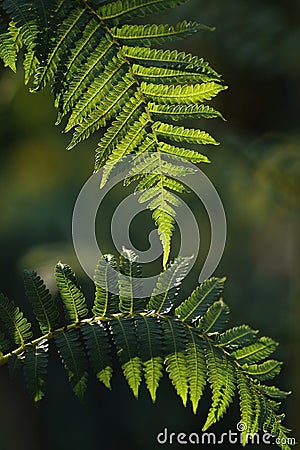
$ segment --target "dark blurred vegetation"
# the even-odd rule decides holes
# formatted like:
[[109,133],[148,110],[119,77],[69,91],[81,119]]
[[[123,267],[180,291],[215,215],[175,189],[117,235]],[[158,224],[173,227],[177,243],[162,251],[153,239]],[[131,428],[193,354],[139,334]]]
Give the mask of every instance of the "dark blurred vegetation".
[[[204,56],[223,76],[230,89],[219,96],[218,105],[228,122],[211,121],[201,124],[223,143],[219,148],[205,148],[213,163],[202,168],[214,183],[224,202],[228,223],[228,238],[226,250],[215,275],[227,276],[225,298],[232,311],[232,325],[245,322],[282,343],[276,355],[286,363],[277,383],[283,388],[293,390],[293,397],[283,404],[288,413],[286,424],[294,429],[291,436],[299,436],[300,386],[299,382],[300,366],[299,352],[300,338],[300,257],[299,253],[300,137],[299,113],[300,95],[300,4],[298,0],[279,2],[268,0],[213,0],[209,1],[193,0],[185,5],[155,19],[172,23],[180,19],[195,19],[217,28],[214,33],[205,32],[174,46]],[[53,267],[58,259],[72,265],[79,273],[81,282],[92,302],[92,283],[81,271],[72,246],[71,228],[72,208],[82,185],[92,172],[96,137],[69,153],[64,151],[69,138],[54,126],[55,114],[49,90],[37,95],[30,95],[23,86],[21,71],[16,75],[0,67],[1,215],[0,225],[1,265],[1,290],[14,299],[27,311],[22,288],[22,269],[31,267],[39,271],[54,292]],[[165,379],[158,393],[158,403],[153,406],[146,391],[142,388],[140,401],[135,400],[119,373],[115,374],[112,393],[91,378],[87,396],[83,405],[74,398],[64,372],[57,359],[51,357],[46,398],[38,408],[34,407],[21,382],[10,382],[5,368],[0,371],[0,450],[69,450],[94,449],[113,450],[125,447],[134,450],[159,448],[155,436],[166,427],[171,431],[200,432],[209,403],[205,397],[196,416],[183,407]],[[209,223],[193,195],[185,197],[201,223],[203,234],[202,257],[183,287],[182,298],[195,287],[201,262],[209,244]],[[146,231],[152,228],[148,215],[142,214],[135,221],[132,231],[134,244],[140,249],[147,248]],[[120,189],[113,192],[97,221],[105,236],[109,236],[109,219],[124,190]],[[236,430],[238,411],[236,404],[229,414],[212,431]],[[115,251],[109,240],[100,243],[105,251]],[[160,267],[158,262],[152,269],[156,273]]]

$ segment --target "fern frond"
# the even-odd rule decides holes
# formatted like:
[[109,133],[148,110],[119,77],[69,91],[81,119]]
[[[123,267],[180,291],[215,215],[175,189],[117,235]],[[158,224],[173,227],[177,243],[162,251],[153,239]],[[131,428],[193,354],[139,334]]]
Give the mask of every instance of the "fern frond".
[[89,359],[91,366],[97,377],[108,389],[111,389],[111,379],[113,370],[112,367],[111,344],[110,343],[107,332],[104,327],[100,321],[96,323],[89,323],[83,326],[81,330],[82,330],[85,345],[87,349]]
[[206,383],[206,368],[204,351],[204,347],[200,337],[189,328],[188,329],[187,334],[186,357],[188,379],[190,399],[191,399],[194,415],[197,412],[198,404],[202,396]]
[[179,104],[192,104],[205,101],[210,100],[223,90],[227,88],[219,83],[212,82],[190,85],[173,85],[155,84],[143,82],[141,84],[141,89],[146,98],[157,103],[168,104],[172,103]]
[[216,278],[214,277],[208,280],[207,280],[199,286],[192,292],[191,296],[182,302],[175,310],[175,315],[182,321],[186,321],[189,323],[195,322],[198,319],[203,316],[208,309],[215,301],[219,299],[224,287],[225,278]]
[[32,79],[36,71],[36,69],[38,65],[38,60],[33,50],[29,48],[26,52],[24,56],[23,66],[24,68],[24,82],[26,86]]
[[153,127],[157,135],[167,139],[174,140],[178,142],[184,142],[203,145],[211,144],[212,145],[219,145],[219,143],[211,136],[206,132],[198,129],[186,128],[182,126],[174,126],[170,124],[164,123],[158,121],[154,123]]
[[72,329],[67,332],[63,332],[55,336],[54,339],[63,364],[68,374],[69,380],[77,397],[82,401],[87,385],[87,376],[85,354],[81,343],[79,330],[75,329]]
[[[201,30],[210,28],[193,21],[183,21],[173,26],[166,24],[137,25],[123,23],[133,18],[175,7],[186,0],[144,0],[106,1],[102,4],[85,2],[32,0],[3,0],[3,6],[11,21],[10,29],[0,30],[0,51],[5,63],[14,69],[19,47],[23,45],[25,57],[24,61],[25,85],[31,81],[34,90],[41,90],[50,82],[54,96],[54,103],[58,110],[57,123],[65,120],[65,133],[72,130],[73,136],[67,148],[71,149],[98,131],[103,130],[96,154],[95,171],[106,163],[101,186],[105,184],[125,155],[154,152],[160,156],[162,143],[160,137],[167,140],[200,144],[218,144],[208,133],[191,128],[175,127],[155,120],[164,118],[178,120],[188,118],[222,118],[221,114],[203,104],[224,89],[221,78],[203,59],[183,52],[155,49],[149,46],[185,37]],[[160,175],[160,198],[150,205],[164,251],[163,263],[164,267],[168,260],[176,210],[170,207],[165,199],[170,185],[171,167],[163,164],[157,164],[157,170]],[[195,150],[181,149],[171,146],[165,148],[168,153],[192,162],[208,162],[207,158],[196,154]],[[186,192],[177,185],[176,192]],[[182,165],[181,174],[187,170]]]
[[8,67],[16,73],[16,62],[20,46],[18,40],[19,42],[19,31],[13,22],[9,23],[8,29],[0,20],[0,59],[2,59],[5,67]]
[[140,311],[144,309],[144,303],[142,299],[142,284],[139,279],[141,276],[141,268],[137,261],[137,256],[131,251],[123,248],[123,252],[120,256],[119,290],[119,299],[120,297],[119,310],[123,313],[133,315],[135,311]]
[[148,110],[155,115],[163,117],[169,119],[173,120],[190,119],[199,119],[206,118],[204,119],[217,118],[223,118],[222,114],[213,108],[203,104],[182,105],[164,104],[154,103],[148,102]]
[[117,0],[104,5],[97,10],[97,14],[101,17],[102,20],[108,21],[116,21],[118,22],[125,19],[127,20],[132,17],[136,17],[143,16],[151,14],[162,11],[166,9],[172,8],[178,5],[186,2],[188,0]]
[[205,75],[211,79],[220,80],[220,75],[218,75],[216,71],[212,69],[209,65],[203,58],[199,58],[196,56],[175,50],[161,50],[144,47],[137,47],[123,46],[122,50],[124,55],[132,61],[142,64],[174,69],[193,73],[193,74],[197,73]]
[[45,376],[46,378],[48,359],[48,342],[45,338],[45,340],[40,342],[38,345],[31,347],[25,351],[22,358],[23,368],[25,378],[28,391],[31,396],[36,403],[43,399],[44,394]]
[[227,323],[229,319],[229,309],[222,299],[220,299],[212,304],[206,312],[199,322],[198,327],[207,333],[210,333],[223,331],[224,327]]
[[130,98],[128,102],[117,116],[115,121],[113,121],[111,127],[109,127],[107,131],[100,141],[97,148],[96,153],[96,157],[95,170],[99,170],[104,163],[108,157],[119,144],[128,133],[132,126],[138,118],[139,113],[140,115],[139,109],[142,103],[142,99],[137,95],[133,96],[135,97]]
[[28,340],[29,341],[32,338],[31,325],[24,316],[18,307],[15,306],[14,302],[2,294],[0,294],[0,319],[3,323],[7,331],[15,344],[19,345],[23,348]]
[[136,25],[124,25],[120,28],[114,27],[111,30],[113,37],[121,40],[122,43],[132,45],[140,45],[151,46],[154,44],[162,44],[166,42],[170,42],[178,39],[182,39],[190,35],[203,29],[209,29],[209,28],[199,23],[191,21],[191,22],[184,21],[172,26],[166,24],[156,25],[158,24]]
[[36,90],[40,90],[53,78],[56,73],[58,64],[59,64],[61,56],[67,57],[73,47],[76,46],[76,43],[89,18],[88,14],[86,14],[86,9],[79,6],[71,10],[70,5],[67,1],[61,8],[60,17],[61,22],[57,31],[55,44],[47,56],[47,59],[44,63],[40,64],[36,73],[35,84],[37,85]]
[[282,364],[281,362],[274,360],[268,360],[260,364],[252,364],[250,365],[246,364],[242,366],[244,371],[252,377],[260,381],[264,381],[269,379],[273,379],[274,377],[280,373]]
[[243,325],[241,326],[232,328],[227,330],[219,335],[219,344],[223,346],[230,348],[238,348],[243,346],[247,344],[252,344],[257,338],[256,336],[258,332],[257,330],[253,330],[247,325]]
[[195,151],[182,148],[165,143],[159,143],[160,150],[165,153],[169,154],[178,158],[180,158],[190,162],[197,163],[203,162],[207,163],[211,161],[205,156]]
[[[195,414],[208,381],[212,395],[212,402],[203,429],[204,430],[222,418],[232,401],[237,389],[240,402],[241,418],[247,427],[242,436],[242,443],[246,444],[248,435],[264,430],[277,437],[287,437],[288,431],[282,423],[284,416],[279,414],[280,401],[290,393],[262,383],[275,377],[280,372],[281,362],[266,359],[276,349],[277,343],[268,337],[257,338],[257,332],[244,324],[219,333],[227,320],[228,312],[220,298],[225,279],[213,278],[201,284],[190,296],[174,309],[179,286],[185,275],[189,262],[188,258],[180,258],[171,265],[169,270],[159,276],[158,282],[148,303],[139,297],[141,280],[137,277],[139,289],[135,290],[130,278],[141,274],[134,253],[125,249],[120,259],[119,270],[128,277],[125,282],[119,280],[119,296],[116,289],[116,276],[112,279],[106,269],[116,267],[116,259],[111,256],[104,256],[97,266],[95,279],[96,295],[92,317],[82,319],[78,312],[85,304],[83,294],[79,292],[75,277],[68,265],[60,265],[67,280],[63,279],[61,290],[69,286],[62,296],[70,297],[70,291],[75,300],[72,304],[73,319],[67,316],[68,324],[55,329],[46,321],[40,337],[32,339],[28,325],[17,307],[4,296],[0,296],[0,317],[8,332],[15,340],[18,347],[12,350],[5,334],[0,331],[0,365],[7,363],[12,374],[23,368],[29,392],[37,403],[43,396],[47,362],[48,346],[53,339],[74,391],[81,400],[87,387],[88,362],[99,381],[110,389],[113,370],[114,353],[115,349],[125,377],[136,398],[143,377],[153,402],[155,401],[160,380],[166,371],[174,388],[185,406],[190,399]],[[28,273],[30,296],[32,296],[32,282],[34,286],[33,294],[39,297],[37,309],[35,296],[33,304],[34,315],[38,318],[50,317],[52,308],[44,282],[34,273]],[[45,313],[41,317],[40,300],[44,298]],[[114,291],[113,296],[105,290],[110,288]],[[97,282],[102,284],[100,292]]]
[[53,35],[53,27],[51,27],[51,23],[54,12],[56,6],[56,2],[48,2],[47,6],[43,0],[31,0],[30,2],[27,0],[3,0],[1,7],[3,8],[20,31],[21,38],[24,44],[29,48],[34,48],[38,59],[43,60],[46,58]]
[[165,365],[171,381],[177,393],[181,397],[184,407],[187,403],[188,385],[188,374],[186,361],[187,357],[185,353],[186,347],[186,331],[175,321],[166,318],[162,323],[164,332],[165,360]]
[[70,266],[58,263],[55,269],[55,275],[58,289],[63,302],[65,313],[66,319],[70,322],[78,322],[85,317],[88,313],[88,311],[86,303],[85,298],[77,282],[75,275]]
[[162,330],[160,325],[156,318],[151,319],[145,316],[141,316],[136,319],[136,330],[138,341],[139,353],[143,366],[145,381],[152,400],[154,403],[156,399],[156,392],[158,388],[160,380],[163,374],[163,358],[160,351],[162,347]]
[[59,313],[56,305],[51,295],[43,282],[39,276],[33,271],[24,271],[23,275],[25,291],[27,297],[32,306],[35,316],[39,324],[42,333],[45,334],[49,333],[57,327],[59,323]]
[[190,266],[191,258],[178,257],[158,278],[156,286],[153,291],[151,298],[146,307],[149,312],[154,312],[158,314],[162,314],[167,313],[172,309],[174,300],[178,294],[179,288],[183,279],[184,279]]
[[[220,79],[217,75],[215,76],[210,73],[208,74],[197,71],[197,68],[193,73],[193,71],[168,68],[156,66],[153,65],[149,67],[137,64],[132,64],[132,70],[135,76],[137,76],[140,81],[145,81],[155,83],[164,83],[169,82],[173,84],[178,83],[192,82],[197,83],[205,82],[210,81],[213,79],[218,81]],[[162,105],[165,107],[168,105]]]
[[118,313],[118,308],[119,300],[117,294],[114,293],[118,291],[118,280],[116,271],[117,267],[117,261],[113,255],[104,255],[104,257],[99,261],[95,271],[94,281],[96,290],[95,297],[94,305],[92,310],[94,315],[103,317],[109,314]]
[[140,384],[142,379],[141,375],[142,363],[139,356],[136,335],[135,325],[133,319],[127,318],[121,320],[118,317],[110,321],[110,326],[119,357],[122,367],[124,375],[135,397],[137,398]]
[[234,368],[227,357],[225,356],[223,352],[218,349],[213,347],[210,343],[208,343],[205,350],[208,377],[212,392],[212,404],[206,421],[202,429],[204,431],[208,429],[211,425],[219,420],[223,416],[234,396],[235,390],[235,379]]
[[233,356],[238,360],[240,364],[253,364],[259,362],[264,359],[271,355],[276,349],[278,345],[275,341],[270,338],[266,337],[262,337],[255,343],[247,346],[237,350],[233,352]]

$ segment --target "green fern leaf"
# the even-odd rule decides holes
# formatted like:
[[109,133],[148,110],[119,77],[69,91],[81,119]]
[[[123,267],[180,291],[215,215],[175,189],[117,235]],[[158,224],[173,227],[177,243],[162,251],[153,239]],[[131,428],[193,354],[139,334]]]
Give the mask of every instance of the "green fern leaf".
[[223,331],[224,327],[227,323],[229,319],[229,309],[222,299],[220,299],[212,304],[204,315],[199,322],[198,327],[207,333],[210,333]]
[[80,123],[94,111],[98,109],[98,105],[105,99],[107,94],[111,91],[111,86],[115,85],[122,80],[126,72],[125,67],[124,69],[125,62],[124,58],[119,53],[111,59],[107,64],[105,69],[101,75],[101,78],[97,78],[91,82],[85,93],[80,98],[74,108],[73,108],[66,127],[66,132]]
[[192,22],[182,21],[184,22],[177,23],[176,26],[171,26],[167,24],[161,25],[152,24],[142,25],[124,25],[120,28],[115,27],[110,30],[114,38],[119,39],[125,44],[143,45],[150,46],[154,44],[161,44],[184,38],[203,29],[210,29],[210,28],[196,22],[190,21]]
[[175,314],[181,321],[191,323],[195,321],[204,315],[207,310],[215,301],[219,299],[222,292],[224,288],[224,283],[227,278],[217,278],[213,277],[204,282],[193,291],[190,297],[183,301],[175,310]]
[[30,331],[31,325],[23,315],[19,308],[15,306],[14,302],[10,300],[2,294],[0,294],[0,318],[9,334],[14,342],[19,346],[24,347],[27,341],[29,341],[32,337],[32,332]]
[[172,309],[174,300],[178,294],[179,287],[182,281],[185,277],[190,266],[191,258],[183,257],[179,257],[171,264],[170,264],[169,268],[161,273],[158,278],[157,283],[154,289],[149,302],[146,307],[149,312],[154,312],[158,314],[163,314],[168,313]]
[[193,409],[194,414],[196,414],[199,402],[202,396],[206,383],[206,366],[205,361],[203,344],[199,336],[195,333],[189,328],[187,332],[186,359],[188,379],[190,398],[192,403]]
[[235,390],[235,378],[234,369],[232,364],[228,357],[227,358],[220,349],[214,348],[209,342],[205,350],[207,368],[208,372],[208,377],[212,392],[212,404],[206,421],[202,429],[204,431],[208,429],[211,425],[219,420],[223,416],[234,396]]
[[53,37],[53,27],[51,27],[51,19],[53,15],[55,7],[55,2],[51,2],[46,5],[43,0],[31,0],[29,3],[28,0],[3,0],[1,7],[4,9],[20,31],[21,38],[24,44],[29,48],[34,48],[38,59],[43,60],[48,53],[51,40],[50,38]]
[[[96,48],[101,45],[101,40],[105,33],[101,26],[102,25],[97,18],[90,16],[89,21],[78,37],[75,47],[71,41],[66,53],[59,52],[61,56],[57,64],[57,70],[54,75],[53,88],[52,87],[55,97],[55,106],[61,109],[63,105],[62,98],[70,88],[71,90],[74,83],[74,78],[76,79],[78,75],[78,69],[81,75],[80,69],[84,67],[88,68],[86,64],[88,57],[93,58],[94,54],[98,55]],[[67,111],[58,111],[58,124],[62,116]]]
[[238,348],[243,346],[247,344],[251,344],[258,339],[256,336],[258,332],[257,330],[253,330],[247,325],[243,325],[241,326],[232,328],[227,330],[219,335],[218,340],[219,344],[226,347],[233,348]]
[[153,128],[157,134],[157,135],[167,139],[173,140],[179,142],[183,141],[189,143],[204,145],[210,144],[213,145],[219,145],[219,143],[211,136],[206,132],[198,129],[186,128],[182,126],[175,126],[157,121],[154,123]]
[[79,7],[70,9],[70,4],[67,3],[63,5],[61,15],[61,22],[58,28],[55,44],[47,56],[47,60],[43,64],[39,65],[36,75],[35,83],[37,86],[37,90],[44,88],[47,83],[51,80],[56,72],[58,64],[62,55],[67,55],[70,50],[76,43],[84,26],[89,18],[88,14],[86,14],[86,8]]
[[88,313],[88,309],[86,303],[85,298],[77,282],[75,275],[70,266],[61,263],[57,263],[55,270],[55,275],[57,284],[63,303],[66,318],[70,323],[74,322],[78,322],[85,317]]
[[115,121],[113,121],[111,127],[109,127],[107,131],[101,139],[98,145],[96,152],[96,157],[95,170],[99,170],[106,160],[116,147],[129,131],[132,126],[132,124],[136,122],[140,113],[139,109],[143,101],[137,93],[134,97],[130,98],[128,103],[126,103],[121,111],[117,116]]
[[166,143],[159,143],[159,147],[162,152],[169,154],[176,157],[181,158],[190,162],[197,163],[203,162],[208,163],[210,162],[208,158],[205,156],[195,151],[177,147],[177,146],[170,145]]
[[266,358],[272,354],[276,349],[278,345],[275,341],[270,338],[266,337],[261,337],[258,342],[255,343],[242,348],[235,351],[232,354],[238,361],[241,364],[254,364]]
[[105,316],[108,314],[113,314],[118,312],[118,307],[119,301],[118,296],[112,292],[116,292],[118,288],[118,279],[116,271],[117,267],[117,263],[115,257],[112,255],[105,255],[99,262],[96,269],[94,278],[96,290],[94,305],[92,311],[95,316]]
[[171,381],[177,393],[181,398],[184,406],[186,406],[188,390],[188,376],[186,359],[187,359],[185,352],[186,350],[186,339],[187,341],[185,330],[178,322],[167,319],[161,322],[164,331],[165,361],[165,365]]
[[291,394],[291,391],[283,391],[278,388],[274,386],[272,386],[260,385],[259,388],[263,394],[265,394],[272,398],[277,399],[283,399],[287,397],[287,396]]
[[90,115],[90,117],[76,127],[72,140],[67,149],[71,149],[80,142],[89,137],[89,136],[100,128],[106,125],[106,122],[119,112],[129,100],[131,94],[135,94],[130,92],[131,88],[135,84],[135,80],[130,75],[126,75],[116,86],[112,86],[112,90],[107,94],[107,98],[103,100],[103,101],[96,111]]
[[23,277],[24,281],[25,292],[28,299],[31,304],[36,318],[39,324],[41,330],[43,334],[49,333],[57,327],[59,323],[59,313],[56,305],[52,297],[41,278],[33,271],[24,271]]
[[169,8],[172,8],[178,5],[186,2],[188,0],[117,0],[104,5],[97,10],[97,14],[101,17],[102,20],[117,21],[126,19],[127,20],[132,17],[136,17],[143,16],[157,12],[159,12]]
[[19,44],[18,40],[19,36],[19,30],[15,26],[13,22],[10,23],[7,30],[6,27],[0,20],[0,59],[2,59],[5,67],[8,67],[16,73],[16,62],[19,50]]
[[193,74],[197,73],[212,77],[209,79],[220,79],[220,75],[211,68],[207,62],[202,58],[174,50],[151,49],[146,47],[137,47],[123,46],[122,50],[125,56],[132,61],[142,64],[157,66],[165,68],[170,68],[187,72],[191,72]]
[[139,353],[143,366],[146,384],[153,402],[156,400],[156,392],[158,388],[160,379],[161,379],[163,372],[163,359],[160,351],[162,344],[162,331],[159,322],[154,318],[141,316],[136,319],[136,330],[138,341]]
[[180,86],[182,85],[174,85],[154,84],[143,82],[141,84],[141,89],[146,98],[158,103],[167,104],[173,103],[178,104],[191,104],[210,100],[227,87],[212,81],[212,82],[190,85]]
[[[110,54],[113,46],[113,42],[107,34],[100,40],[96,49],[92,53],[89,58],[85,60],[85,62],[78,73],[76,69],[76,81],[69,85],[65,92],[63,94],[60,100],[60,114],[58,118],[58,124],[60,121],[62,116],[66,115],[73,107],[92,81],[93,81],[98,69],[102,68]],[[113,51],[112,55],[116,55],[116,51]],[[77,58],[76,60],[76,68],[77,66]]]
[[247,425],[243,431],[242,429],[242,444],[245,445],[247,441],[247,437],[253,428],[254,413],[253,406],[254,401],[253,398],[253,393],[251,389],[248,377],[244,375],[240,369],[236,368],[236,373],[238,390],[239,394],[240,402],[241,421]]
[[141,373],[142,363],[138,354],[138,350],[136,333],[134,321],[130,318],[121,319],[119,318],[115,318],[110,321],[110,326],[115,344],[118,352],[118,354],[123,371],[125,377],[136,398],[138,397],[138,393],[141,380]]
[[274,360],[268,360],[260,364],[252,364],[250,365],[246,364],[242,366],[244,371],[252,377],[260,381],[262,381],[272,379],[280,373],[282,364],[281,362]]
[[135,150],[137,146],[141,143],[146,136],[146,128],[149,123],[149,118],[146,113],[144,113],[132,124],[130,129],[122,141],[116,145],[109,157],[105,166],[101,183],[100,187],[103,187],[107,180],[112,170],[115,166],[122,158]]
[[107,332],[100,321],[96,323],[92,323],[84,325],[81,329],[86,347],[88,352],[89,360],[94,372],[95,372],[98,379],[100,381],[109,389],[111,389],[111,385],[110,383],[113,371],[112,366],[111,347]]
[[82,400],[87,386],[87,378],[85,354],[80,339],[80,332],[76,329],[72,329],[67,332],[63,332],[55,336],[54,339],[63,364],[68,374],[69,380],[73,388],[74,392],[80,400]]
[[[142,81],[146,81],[151,83],[164,83],[169,82],[174,84],[179,83],[191,82],[196,83],[206,82],[214,80],[218,81],[220,77],[216,75],[199,72],[195,68],[195,72],[176,69],[153,66],[153,65],[149,67],[137,64],[133,64],[132,69],[133,73]],[[175,106],[173,105],[164,105],[160,104],[159,107],[167,108],[169,106]]]
[[222,114],[213,108],[203,104],[182,105],[162,104],[149,102],[147,107],[149,111],[155,115],[163,117],[169,119],[173,120],[190,119],[200,119],[221,118],[224,120]]
[[47,372],[48,356],[48,344],[47,340],[43,340],[37,345],[33,347],[29,347],[24,353],[22,358],[24,374],[28,391],[30,395],[36,403],[43,399],[44,393],[43,389],[45,384],[45,377]]
[[131,251],[124,248],[120,258],[119,288],[119,299],[120,297],[119,310],[123,313],[133,315],[134,312],[143,310],[144,304],[143,300],[141,299],[142,287],[141,281],[139,279],[141,276],[141,268],[137,261],[137,256]]
[[34,51],[32,49],[28,49],[25,54],[23,63],[24,71],[24,82],[26,86],[31,80],[34,75],[38,65],[38,60],[35,55]]

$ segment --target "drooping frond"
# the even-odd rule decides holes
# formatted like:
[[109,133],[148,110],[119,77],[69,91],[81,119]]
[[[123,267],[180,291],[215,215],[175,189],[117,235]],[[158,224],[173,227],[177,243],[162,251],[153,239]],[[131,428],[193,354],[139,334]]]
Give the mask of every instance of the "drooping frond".
[[186,407],[188,391],[188,376],[187,357],[185,352],[186,346],[186,332],[185,328],[181,327],[179,323],[167,319],[162,322],[164,332],[165,360],[166,369],[177,393],[181,398],[184,406]]
[[[0,323],[5,326],[0,331],[0,366],[8,362],[10,371],[13,375],[22,367],[29,393],[36,402],[40,401],[44,394],[48,355],[48,351],[53,339],[75,394],[82,400],[87,386],[88,364],[96,376],[107,388],[111,388],[114,361],[118,355],[124,376],[136,398],[143,379],[152,398],[155,402],[160,381],[165,371],[184,405],[190,403],[195,414],[205,389],[209,384],[212,400],[203,431],[221,419],[237,394],[239,398],[241,417],[247,428],[242,433],[242,443],[246,445],[248,433],[252,434],[263,430],[282,440],[280,445],[283,450],[288,450],[287,429],[282,423],[283,417],[278,411],[280,403],[289,393],[269,384],[265,384],[280,372],[281,362],[268,358],[276,349],[277,343],[270,338],[257,336],[257,332],[245,324],[222,331],[228,319],[229,309],[221,298],[225,278],[213,278],[202,283],[190,296],[175,307],[179,287],[189,267],[190,258],[178,258],[160,277],[148,303],[138,297],[141,286],[140,271],[134,252],[124,249],[119,262],[112,256],[105,256],[99,261],[95,276],[95,303],[89,317],[84,297],[69,266],[58,264],[56,268],[56,278],[65,310],[67,324],[53,328],[57,316],[53,312],[53,305],[43,281],[33,272],[26,272],[24,282],[27,295],[32,303],[34,315],[40,325],[43,335],[33,339],[30,327],[19,308],[1,294],[0,301]],[[136,290],[131,276],[136,276],[140,287]],[[13,339],[17,347],[13,349],[8,337]],[[108,269],[121,271],[119,277]],[[114,292],[105,292],[111,288]]]
[[[163,162],[163,152],[193,163],[208,162],[208,158],[195,150],[177,146],[169,143],[183,142],[187,144],[217,145],[217,140],[205,131],[169,123],[183,119],[204,119],[223,118],[220,112],[206,104],[225,88],[219,74],[200,57],[175,50],[160,49],[161,45],[210,28],[194,21],[182,21],[175,25],[163,24],[143,24],[125,23],[135,18],[157,13],[184,3],[187,0],[108,0],[104,2],[57,0],[3,0],[2,7],[8,17],[0,26],[0,56],[6,66],[16,69],[16,60],[21,48],[23,53],[24,81],[31,85],[31,90],[36,91],[43,89],[47,84],[51,85],[55,105],[58,110],[57,124],[63,123],[66,131],[73,131],[69,150],[95,133],[99,133],[99,142],[96,152],[95,171],[104,166],[101,187],[112,176],[116,167],[127,155],[144,153],[145,159],[152,162],[149,152],[154,152],[157,157],[156,172],[158,176],[153,185],[159,188],[159,195],[146,205],[152,212],[163,248],[163,264],[165,268],[169,257],[175,218],[179,203],[170,202],[172,189],[178,193],[185,192],[184,184],[172,177],[187,174],[187,168],[177,162],[177,171]],[[138,177],[145,190],[152,179],[152,174],[142,173]],[[128,177],[127,182],[135,178]]]
[[203,427],[203,432],[211,425],[219,420],[223,416],[234,396],[235,390],[235,380],[234,367],[230,362],[230,360],[222,351],[208,343],[205,349],[206,361],[208,377],[212,392],[212,404],[206,421]]
[[82,400],[87,386],[87,381],[86,360],[84,350],[80,340],[80,332],[76,329],[72,329],[67,332],[62,332],[54,337],[55,343],[63,364],[68,374],[69,380],[75,393],[81,401]]
[[136,320],[136,329],[140,356],[143,366],[145,381],[153,402],[156,400],[156,392],[158,388],[160,380],[163,374],[163,358],[160,350],[163,342],[162,337],[162,330],[160,325],[156,318],[151,319],[144,316],[139,316]]
[[82,327],[82,331],[85,344],[88,354],[89,360],[93,370],[98,378],[107,388],[111,389],[111,378],[113,370],[112,368],[111,347],[110,342],[108,338],[107,332],[103,325],[100,321],[96,323],[88,323]]
[[48,341],[44,340],[35,346],[30,347],[29,349],[25,351],[22,357],[23,363],[23,369],[26,383],[29,393],[35,402],[39,402],[43,398],[44,394],[45,377],[47,372],[48,354]]
[[140,384],[142,379],[141,373],[142,365],[141,360],[139,356],[136,335],[135,324],[132,318],[121,319],[117,317],[111,320],[110,325],[113,337],[122,367],[124,375],[135,397],[137,398]]

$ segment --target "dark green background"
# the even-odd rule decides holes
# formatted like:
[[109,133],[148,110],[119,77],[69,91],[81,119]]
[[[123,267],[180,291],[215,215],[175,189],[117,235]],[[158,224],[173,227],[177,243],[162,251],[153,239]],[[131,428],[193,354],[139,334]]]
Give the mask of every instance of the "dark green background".
[[[231,326],[245,322],[282,343],[275,356],[284,361],[284,370],[276,381],[283,388],[293,390],[293,396],[283,404],[288,413],[286,424],[294,429],[291,436],[299,434],[300,387],[299,383],[300,259],[299,252],[300,138],[299,115],[300,93],[300,1],[193,0],[181,7],[152,19],[173,23],[181,19],[196,19],[206,24],[216,26],[215,33],[203,32],[173,46],[204,57],[222,74],[229,89],[219,95],[214,104],[226,116],[227,122],[214,120],[192,125],[206,128],[223,144],[218,148],[204,148],[213,163],[201,167],[214,183],[224,203],[228,222],[228,238],[225,253],[215,275],[228,277],[224,296],[232,311]],[[68,139],[54,123],[56,115],[49,90],[36,95],[29,94],[23,86],[21,69],[17,75],[0,67],[0,135],[1,149],[0,172],[0,226],[1,290],[12,298],[30,314],[22,289],[22,269],[31,267],[39,271],[54,293],[53,266],[59,259],[72,265],[79,273],[81,282],[91,303],[93,288],[91,281],[82,273],[72,247],[71,220],[74,203],[83,184],[92,172],[97,135],[70,153],[64,152]],[[0,370],[0,450],[77,450],[82,449],[113,450],[127,447],[134,450],[159,448],[155,437],[165,427],[174,432],[200,432],[209,404],[209,395],[205,396],[196,416],[183,407],[165,378],[158,393],[158,402],[153,407],[144,386],[141,390],[140,400],[136,401],[117,369],[113,381],[113,391],[109,392],[91,377],[87,394],[83,405],[74,397],[58,359],[53,353],[50,363],[46,398],[38,408],[33,405],[25,390],[23,381],[10,381],[5,367]],[[181,293],[182,299],[195,287],[198,273],[209,244],[209,224],[201,207],[192,195],[185,197],[200,223],[203,231],[203,245],[197,266],[185,282]],[[148,214],[143,214],[135,220],[131,228],[134,244],[141,249],[147,248],[147,234],[153,227]],[[108,238],[110,217],[119,200],[131,190],[117,189],[111,195],[97,221],[97,225]],[[211,429],[218,434],[229,429],[235,431],[239,417],[236,403],[220,424]],[[104,251],[115,251],[109,239],[101,244]],[[179,235],[175,234],[174,249],[178,248]],[[158,263],[150,268],[155,274],[160,268]],[[168,448],[183,448],[175,445]]]

